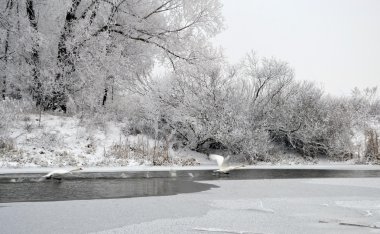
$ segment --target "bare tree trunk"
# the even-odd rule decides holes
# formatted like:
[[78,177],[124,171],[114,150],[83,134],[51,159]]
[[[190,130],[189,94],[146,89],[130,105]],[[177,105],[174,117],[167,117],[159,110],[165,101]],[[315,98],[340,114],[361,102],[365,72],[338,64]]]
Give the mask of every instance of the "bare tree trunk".
[[[6,38],[4,44],[4,60],[5,68],[7,67],[8,63],[9,55],[8,57],[9,49],[10,32],[10,28],[8,28],[6,34]],[[2,81],[1,96],[3,100],[5,100],[7,91],[7,72],[4,72],[2,76]],[[6,9],[8,12],[8,18],[9,18],[14,5],[14,4],[13,0],[8,0]]]
[[105,105],[107,98],[108,88],[106,87],[104,91],[104,93],[102,103],[103,107]]
[[[32,47],[31,57],[32,73],[33,80],[32,91],[32,95],[36,102],[36,105],[39,106],[42,104],[42,98],[43,100],[41,86],[42,86],[40,76],[40,62],[39,49],[39,45],[35,42]],[[27,0],[26,3],[27,13],[30,25],[37,33],[38,30],[38,24],[35,13],[33,0]]]
[[72,29],[74,24],[77,19],[76,14],[78,7],[82,0],[72,0],[71,6],[69,10],[67,11],[65,19],[64,27],[59,38],[58,47],[57,63],[59,71],[56,76],[56,86],[52,96],[47,102],[46,109],[52,109],[54,110],[60,107],[66,113],[67,92],[69,88],[68,85],[68,79],[71,79],[73,74],[75,70],[75,56],[77,55],[77,51],[69,51],[66,45],[66,43],[71,36],[72,38]]
[[72,0],[72,4],[66,15],[65,19],[64,28],[60,36],[58,46],[58,65],[61,70],[58,74],[58,78],[62,78],[62,76],[70,75],[71,73],[75,71],[75,66],[74,61],[75,51],[68,51],[66,44],[67,40],[72,36],[72,30],[74,22],[77,20],[76,13],[76,12],[81,1],[82,0]]
[[[9,41],[10,31],[8,28],[4,45],[5,48],[4,49],[5,56],[4,54],[5,68],[7,67],[8,59]],[[1,95],[3,100],[5,100],[6,96],[7,88],[7,74],[8,73],[4,72],[2,78],[2,84]]]

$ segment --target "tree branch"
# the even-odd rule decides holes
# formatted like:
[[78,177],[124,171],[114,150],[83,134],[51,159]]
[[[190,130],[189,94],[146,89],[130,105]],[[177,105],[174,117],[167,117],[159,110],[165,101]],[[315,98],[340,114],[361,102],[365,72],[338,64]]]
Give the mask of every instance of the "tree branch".
[[157,43],[153,41],[150,41],[146,39],[137,37],[134,37],[125,33],[122,31],[114,29],[110,29],[109,28],[110,32],[114,32],[124,36],[130,39],[143,42],[147,44],[152,44],[162,49],[169,54],[177,58],[184,60],[188,62],[190,62],[191,61],[187,58],[181,56],[175,53],[169,49],[164,46]]
[[84,19],[85,18],[87,14],[94,5],[100,1],[98,0],[93,0],[90,4],[82,13],[80,17],[82,19]]
[[144,17],[142,18],[145,20],[147,19],[154,14],[161,12],[163,11],[161,9],[173,1],[174,0],[170,0],[164,3],[160,6],[154,10]]

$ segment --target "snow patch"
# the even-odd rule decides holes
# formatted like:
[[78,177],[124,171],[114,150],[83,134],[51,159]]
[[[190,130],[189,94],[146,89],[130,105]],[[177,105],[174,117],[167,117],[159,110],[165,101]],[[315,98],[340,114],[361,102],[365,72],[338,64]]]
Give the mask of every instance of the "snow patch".
[[240,231],[236,231],[223,229],[215,228],[193,228],[193,230],[205,232],[221,233],[238,234],[248,234],[253,232]]
[[264,207],[262,200],[215,200],[211,205],[218,208],[223,209],[244,210],[260,212],[267,213],[274,213],[274,210],[269,208]]
[[[109,166],[113,167],[130,166],[152,165],[152,154],[161,155],[165,150],[162,143],[143,135],[132,136],[130,135],[126,136],[122,130],[126,126],[123,122],[107,121],[103,123],[88,123],[75,116],[71,117],[47,114],[43,114],[40,122],[39,115],[30,114],[16,121],[9,128],[8,137],[13,139],[15,149],[9,150],[3,153],[0,159],[0,167],[12,168],[27,167],[62,167],[83,166],[88,167]],[[197,162],[190,160],[191,155],[184,156],[188,153],[184,151],[177,154],[173,151],[168,152],[172,158],[172,163],[177,164],[185,163],[192,164]],[[183,162],[182,158],[189,159]],[[156,151],[153,154],[153,147]]]

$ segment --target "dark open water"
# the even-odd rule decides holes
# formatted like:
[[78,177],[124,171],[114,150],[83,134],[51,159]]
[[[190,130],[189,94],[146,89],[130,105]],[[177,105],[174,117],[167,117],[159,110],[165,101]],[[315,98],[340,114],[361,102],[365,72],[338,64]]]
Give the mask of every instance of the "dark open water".
[[[351,178],[380,177],[380,170],[333,170],[311,169],[243,169],[232,171],[227,175],[215,175],[211,170],[169,171],[129,172],[118,172],[102,173],[86,172],[74,174],[66,177],[61,181],[49,180],[40,179],[43,174],[30,173],[26,174],[8,174],[0,175],[0,203],[11,202],[42,201],[83,200],[96,199],[119,198],[150,196],[160,196],[199,192],[219,187],[212,184],[212,180],[238,180],[261,179],[316,178]],[[200,181],[208,181],[205,183]]]

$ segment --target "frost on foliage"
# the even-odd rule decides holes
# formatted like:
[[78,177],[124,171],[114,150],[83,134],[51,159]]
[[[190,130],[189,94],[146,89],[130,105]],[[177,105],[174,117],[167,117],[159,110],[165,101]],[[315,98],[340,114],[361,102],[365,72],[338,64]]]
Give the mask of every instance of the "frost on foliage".
[[[212,45],[210,39],[223,30],[222,3],[216,0],[170,1],[152,0],[142,4],[140,0],[120,1],[67,1],[51,0],[40,4],[33,0],[11,1],[0,6],[0,145],[2,165],[15,166],[39,165],[43,166],[60,165],[195,165],[208,158],[203,154],[215,152],[231,155],[233,159],[252,164],[260,162],[271,163],[315,163],[321,158],[330,160],[355,161],[362,163],[376,162],[379,157],[378,141],[380,116],[380,102],[376,88],[354,89],[351,96],[344,97],[331,97],[314,83],[294,80],[294,71],[288,63],[274,58],[260,58],[254,52],[248,53],[238,64],[229,64],[223,57],[223,52]],[[180,154],[184,151],[201,154],[195,159]]]

